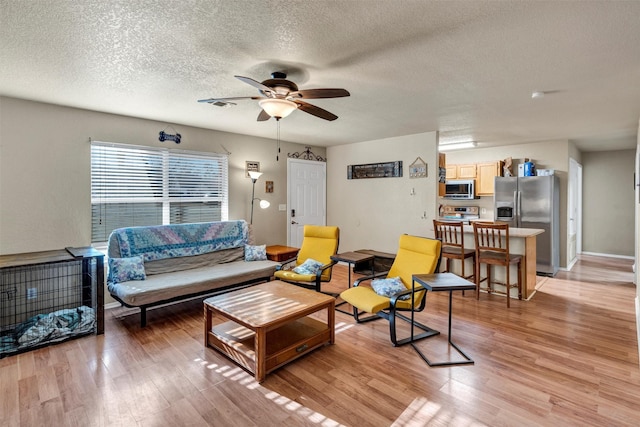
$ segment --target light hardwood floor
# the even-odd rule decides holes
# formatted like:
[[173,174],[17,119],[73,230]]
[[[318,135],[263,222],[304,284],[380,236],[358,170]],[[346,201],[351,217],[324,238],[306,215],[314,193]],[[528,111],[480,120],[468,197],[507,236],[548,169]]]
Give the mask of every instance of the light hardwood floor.
[[[197,300],[149,311],[147,328],[140,329],[138,311],[121,308],[106,311],[105,335],[85,337],[0,360],[0,426],[184,426],[298,426],[420,426],[424,425],[557,426],[640,426],[640,384],[631,261],[583,256],[571,272],[561,272],[554,278],[540,278],[537,292],[530,301],[514,301],[508,310],[503,297],[483,294],[478,302],[471,293],[454,295],[453,340],[475,360],[475,365],[429,368],[410,346],[392,348],[388,338],[388,323],[383,320],[357,325],[350,316],[336,312],[337,329],[336,344],[318,350],[270,374],[262,384],[215,351],[203,347],[202,302]],[[446,345],[447,295],[428,294],[428,308],[418,319],[445,333],[420,342],[419,347],[432,359],[458,358]],[[347,267],[337,265],[331,285],[337,290],[346,286]]]

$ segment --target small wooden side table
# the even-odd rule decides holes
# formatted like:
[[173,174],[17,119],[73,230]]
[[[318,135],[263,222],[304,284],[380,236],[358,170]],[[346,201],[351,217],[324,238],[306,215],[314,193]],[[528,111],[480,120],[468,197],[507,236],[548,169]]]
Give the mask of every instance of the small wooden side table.
[[[330,260],[337,262],[344,262],[348,264],[348,288],[351,288],[352,284],[351,277],[352,264],[354,267],[358,263],[370,261],[371,263],[372,269],[371,273],[374,274],[373,266],[373,262],[374,256],[372,255],[356,252],[346,252],[330,256]],[[347,314],[353,316],[353,313],[349,312],[336,308],[336,310],[342,313]],[[343,301],[335,305],[337,307],[346,303],[346,301]]]
[[275,261],[280,262],[288,260],[297,256],[299,248],[291,247],[280,245],[271,245],[266,247],[267,259]]

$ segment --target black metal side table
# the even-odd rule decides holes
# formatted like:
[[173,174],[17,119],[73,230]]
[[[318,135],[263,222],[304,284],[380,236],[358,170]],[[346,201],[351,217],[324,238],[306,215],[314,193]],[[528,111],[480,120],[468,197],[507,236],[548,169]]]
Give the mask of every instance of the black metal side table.
[[[447,366],[463,364],[472,364],[475,362],[453,342],[451,336],[452,312],[452,295],[453,291],[475,290],[475,284],[463,278],[452,273],[438,273],[434,274],[416,274],[412,276],[412,289],[415,289],[415,282],[432,292],[449,291],[448,330],[448,343],[464,357],[463,361],[443,362],[432,362],[416,347],[414,342],[410,342],[412,346],[424,361],[430,366]],[[413,337],[413,327],[411,333]]]

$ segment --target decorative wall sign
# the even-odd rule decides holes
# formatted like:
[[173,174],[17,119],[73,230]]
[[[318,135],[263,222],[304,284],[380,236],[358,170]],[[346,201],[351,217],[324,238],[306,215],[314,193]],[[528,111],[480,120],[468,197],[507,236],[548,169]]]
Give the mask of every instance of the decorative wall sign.
[[169,127],[176,133],[174,134],[170,134],[166,132],[167,128],[159,132],[159,141],[163,142],[168,140],[169,141],[173,141],[177,144],[180,144],[181,140],[181,134],[175,131],[175,129],[171,126],[167,126]]
[[268,193],[273,193],[274,189],[274,182],[272,181],[266,181],[265,184],[265,192]]
[[357,165],[347,165],[347,179],[381,178],[392,177],[402,177],[402,161],[397,161],[393,162],[376,163]]
[[427,178],[427,164],[418,156],[415,161],[409,166],[410,178]]
[[249,172],[251,171],[260,172],[260,162],[254,161],[246,161],[246,167],[245,171],[246,177],[250,177]]
[[324,158],[321,156],[315,154],[311,151],[311,147],[307,146],[306,146],[304,151],[302,152],[288,153],[288,157],[291,158],[297,158],[307,160],[312,160],[317,161],[326,162],[326,158]]

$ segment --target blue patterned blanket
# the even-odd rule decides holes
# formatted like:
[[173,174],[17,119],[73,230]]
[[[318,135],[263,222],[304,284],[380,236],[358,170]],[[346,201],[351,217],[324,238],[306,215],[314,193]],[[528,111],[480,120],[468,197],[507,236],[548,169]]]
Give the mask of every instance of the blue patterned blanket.
[[176,257],[198,255],[219,250],[243,247],[248,241],[248,225],[243,219],[236,221],[227,221],[203,223],[165,225],[159,226],[131,227],[117,229],[112,232],[117,239],[120,249],[121,257],[143,256],[145,261],[149,261]]

